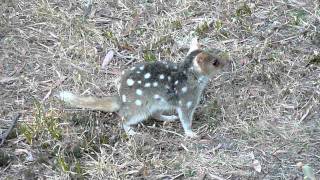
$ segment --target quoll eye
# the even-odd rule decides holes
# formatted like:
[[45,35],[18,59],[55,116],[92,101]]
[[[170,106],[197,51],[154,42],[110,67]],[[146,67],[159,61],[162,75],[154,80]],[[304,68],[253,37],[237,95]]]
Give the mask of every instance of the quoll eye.
[[219,64],[219,62],[216,58],[213,63],[212,62],[213,66],[218,66]]

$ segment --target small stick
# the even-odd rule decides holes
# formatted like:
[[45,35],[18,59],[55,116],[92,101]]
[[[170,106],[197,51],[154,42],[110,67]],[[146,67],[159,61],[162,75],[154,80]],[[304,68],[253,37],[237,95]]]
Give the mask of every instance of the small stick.
[[6,132],[0,135],[0,146],[2,146],[7,137],[10,133],[17,123],[19,118],[20,118],[21,114],[22,113],[18,113],[13,119],[13,121],[11,125],[7,130]]
[[182,177],[184,174],[185,173],[181,173],[172,178],[172,180],[178,179]]
[[181,137],[185,137],[184,136],[178,133],[168,130],[162,129],[163,128],[158,128],[151,126],[146,126],[149,128],[158,130],[163,131],[165,132],[174,134]]
[[225,180],[225,179],[219,176],[212,174],[208,174],[212,177],[211,178],[218,180]]

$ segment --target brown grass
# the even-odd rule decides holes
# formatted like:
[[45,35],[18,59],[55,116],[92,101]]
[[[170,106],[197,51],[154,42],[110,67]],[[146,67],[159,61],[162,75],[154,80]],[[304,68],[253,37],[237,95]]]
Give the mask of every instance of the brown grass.
[[[83,1],[9,0],[2,0],[0,7],[0,130],[4,130],[9,126],[11,117],[19,112],[23,113],[15,130],[0,151],[0,179],[31,179],[35,178],[46,179],[246,179],[304,179],[300,164],[308,164],[313,170],[316,176],[320,178],[320,71],[319,67],[320,37],[320,10],[318,1],[254,1],[202,1],[198,0],[184,1],[107,1],[97,0],[93,2],[91,10],[87,12]],[[103,96],[116,93],[115,80],[119,77],[121,70],[137,62],[158,60],[181,61],[186,54],[189,41],[195,35],[199,36],[203,45],[228,51],[233,61],[233,70],[214,79],[207,90],[201,104],[196,113],[193,127],[201,136],[200,140],[187,140],[180,136],[183,132],[179,122],[165,124],[151,120],[138,126],[138,131],[143,134],[134,138],[127,138],[120,127],[119,118],[116,114],[70,109],[54,98],[54,94],[61,90],[68,90],[80,94]],[[116,51],[115,57],[108,67],[107,71],[101,69],[102,60],[106,52],[111,49]],[[261,172],[257,169],[261,164]]]

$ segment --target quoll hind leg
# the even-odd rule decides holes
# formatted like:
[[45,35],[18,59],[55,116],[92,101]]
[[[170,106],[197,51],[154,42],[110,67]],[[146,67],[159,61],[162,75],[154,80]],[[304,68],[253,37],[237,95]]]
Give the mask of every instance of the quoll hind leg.
[[153,118],[161,121],[172,122],[178,120],[176,119],[180,119],[176,116],[174,115],[164,115],[160,112],[158,113],[156,113],[152,115]]
[[125,131],[128,136],[132,136],[136,134],[136,133],[133,129],[132,125],[135,125],[144,120],[148,117],[146,114],[136,114],[134,115],[125,117],[125,122],[123,123],[123,127]]
[[190,109],[182,107],[178,107],[180,108],[177,108],[177,111],[181,122],[184,130],[187,137],[191,137],[192,138],[197,137],[196,133],[193,132],[191,127],[192,125],[192,121],[194,110],[195,109]]

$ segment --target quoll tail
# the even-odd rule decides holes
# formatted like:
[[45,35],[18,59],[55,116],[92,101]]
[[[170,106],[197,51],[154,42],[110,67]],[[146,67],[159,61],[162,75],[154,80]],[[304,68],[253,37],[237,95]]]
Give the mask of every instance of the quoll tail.
[[116,111],[120,109],[120,101],[118,97],[116,96],[104,97],[100,98],[89,96],[79,96],[67,91],[63,91],[58,94],[58,98],[74,107],[82,108],[86,108],[94,110],[99,110],[107,112],[112,112]]

